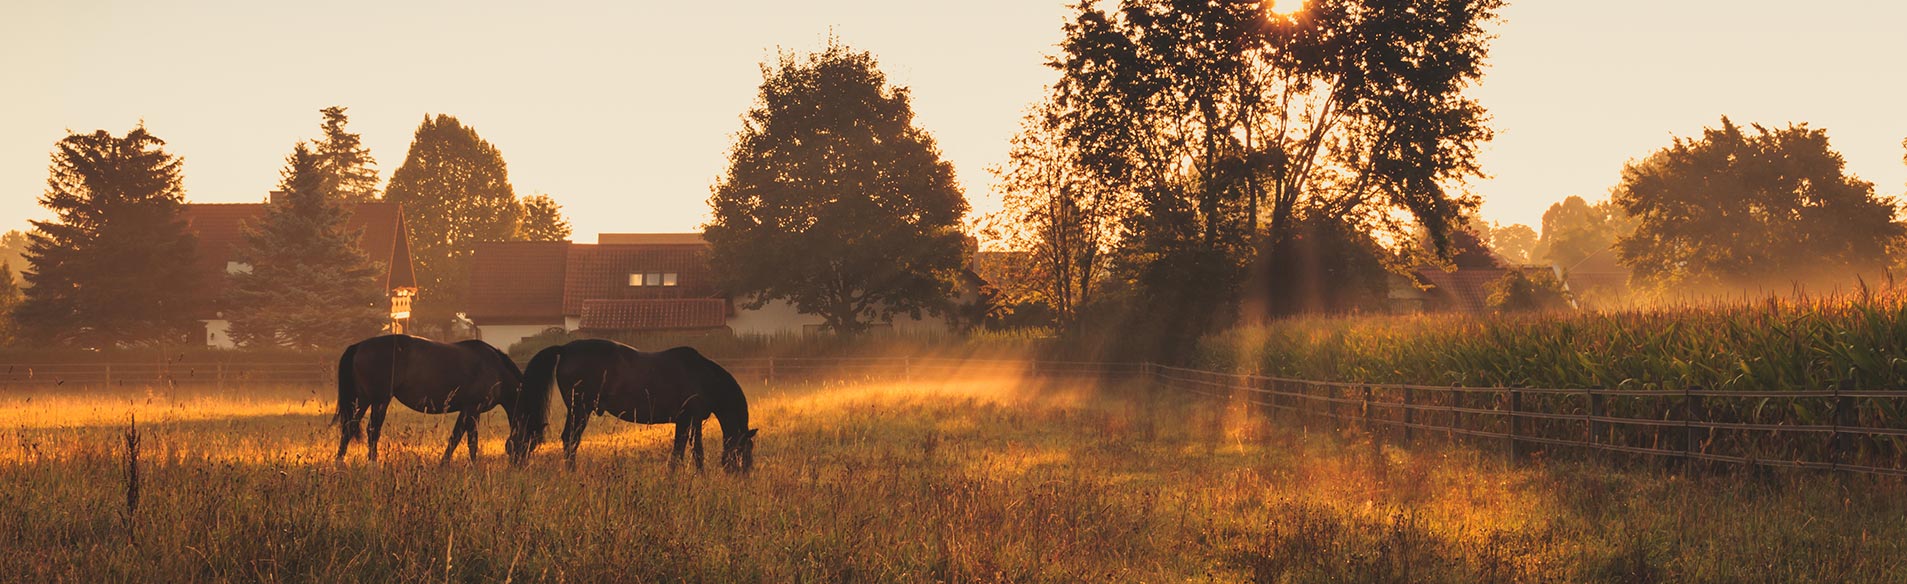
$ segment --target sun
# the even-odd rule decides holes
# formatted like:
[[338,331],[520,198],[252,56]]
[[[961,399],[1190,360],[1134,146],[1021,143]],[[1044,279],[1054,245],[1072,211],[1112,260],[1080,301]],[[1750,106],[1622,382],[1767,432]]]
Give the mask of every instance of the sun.
[[1274,15],[1283,16],[1288,16],[1298,12],[1302,11],[1307,0],[1267,0],[1268,11]]

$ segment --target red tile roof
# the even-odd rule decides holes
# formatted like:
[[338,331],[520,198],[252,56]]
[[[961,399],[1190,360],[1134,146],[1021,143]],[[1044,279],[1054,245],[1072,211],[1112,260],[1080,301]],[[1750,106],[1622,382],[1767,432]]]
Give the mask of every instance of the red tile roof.
[[[677,298],[716,298],[720,292],[715,288],[705,245],[676,245],[572,244],[569,248],[563,298],[563,315],[581,315],[584,301],[598,300],[672,299]],[[637,273],[677,273],[678,286],[629,286],[629,275]]]
[[570,244],[566,242],[487,242],[477,244],[471,272],[467,311],[468,316],[480,324],[536,324],[562,322],[565,313],[563,307],[565,275]]
[[[227,263],[233,260],[234,247],[243,240],[242,225],[262,217],[266,205],[262,203],[228,204],[195,203],[184,205],[181,217],[199,240],[197,265],[203,279],[200,288],[209,308],[200,318],[215,318],[217,301],[222,295],[226,280]],[[395,203],[369,202],[356,205],[347,228],[361,231],[360,246],[371,259],[386,266],[386,289],[413,288],[416,284],[409,253],[401,206]]]
[[598,244],[670,245],[693,245],[706,246],[707,242],[701,233],[600,233],[598,237]]
[[701,298],[696,299],[634,300],[587,300],[582,303],[580,328],[586,330],[625,331],[630,330],[668,330],[721,328],[726,326],[728,306],[724,299]]

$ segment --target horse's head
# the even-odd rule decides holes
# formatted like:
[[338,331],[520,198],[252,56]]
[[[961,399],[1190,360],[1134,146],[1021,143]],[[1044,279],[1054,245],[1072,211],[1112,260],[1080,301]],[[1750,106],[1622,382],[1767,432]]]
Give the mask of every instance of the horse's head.
[[724,436],[724,447],[722,457],[722,464],[725,470],[732,473],[746,474],[752,470],[754,441],[759,429],[751,428],[734,436]]

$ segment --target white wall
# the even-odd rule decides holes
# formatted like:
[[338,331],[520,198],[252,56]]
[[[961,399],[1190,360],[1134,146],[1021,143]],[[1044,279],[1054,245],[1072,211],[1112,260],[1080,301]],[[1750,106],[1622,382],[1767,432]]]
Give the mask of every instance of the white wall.
[[206,332],[205,342],[208,347],[226,349],[237,348],[235,344],[229,335],[230,324],[228,320],[218,319],[204,321]]
[[510,347],[526,338],[543,332],[548,329],[562,327],[563,323],[552,322],[547,324],[517,325],[478,325],[480,339],[500,349],[507,351]]
[[800,313],[795,307],[785,301],[778,300],[770,302],[758,309],[749,309],[737,307],[736,314],[728,319],[728,324],[735,335],[756,335],[801,334],[804,326],[824,324],[824,320],[818,316]]

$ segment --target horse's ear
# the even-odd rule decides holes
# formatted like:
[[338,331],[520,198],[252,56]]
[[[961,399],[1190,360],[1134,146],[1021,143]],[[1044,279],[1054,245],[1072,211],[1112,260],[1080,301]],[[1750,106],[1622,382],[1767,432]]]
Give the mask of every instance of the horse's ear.
[[744,437],[750,439],[754,439],[759,431],[759,429],[755,428],[751,428],[745,433]]

